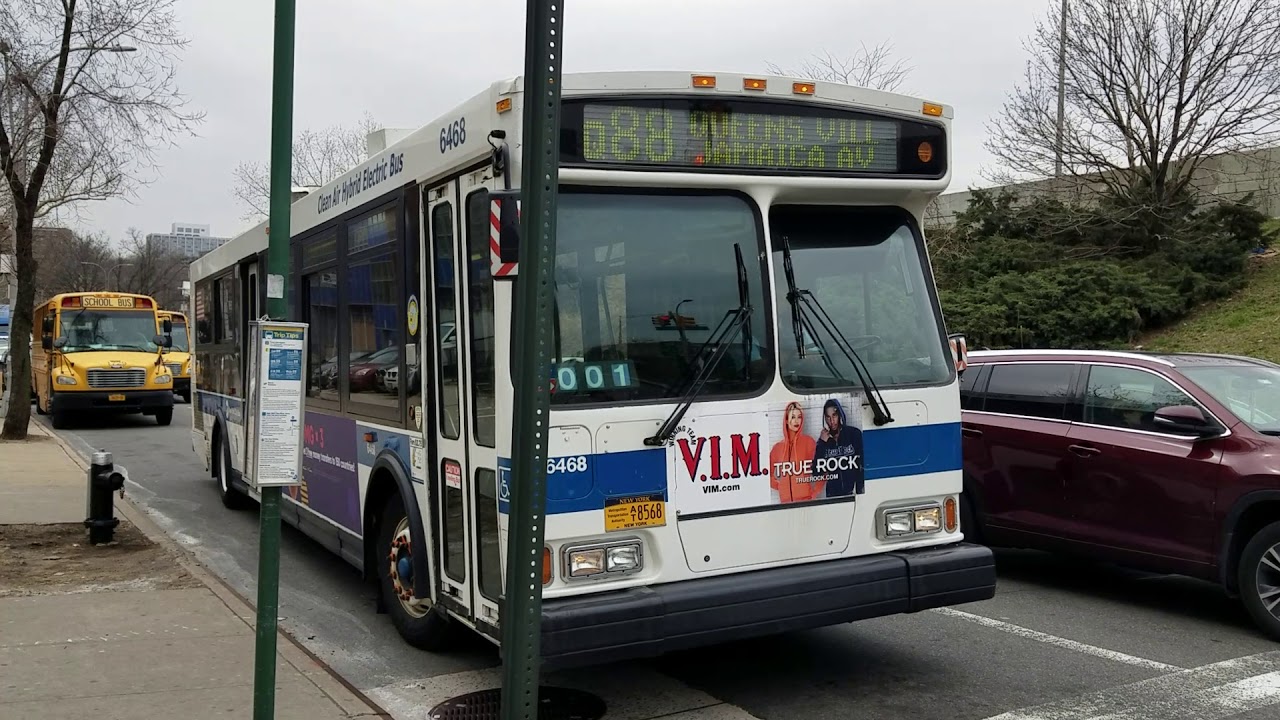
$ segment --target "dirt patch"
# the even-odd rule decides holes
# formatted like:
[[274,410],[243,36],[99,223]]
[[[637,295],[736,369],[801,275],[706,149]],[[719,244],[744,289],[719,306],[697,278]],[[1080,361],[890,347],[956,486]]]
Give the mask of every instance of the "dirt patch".
[[145,590],[199,587],[200,583],[183,568],[171,551],[153,543],[135,527],[122,518],[110,545],[95,546],[89,545],[87,530],[80,524],[36,525],[0,525],[0,597],[8,596]]

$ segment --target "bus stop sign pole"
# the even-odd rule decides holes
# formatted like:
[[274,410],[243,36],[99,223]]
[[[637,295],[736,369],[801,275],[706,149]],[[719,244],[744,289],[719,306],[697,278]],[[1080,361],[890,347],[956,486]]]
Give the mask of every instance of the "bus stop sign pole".
[[503,665],[501,715],[504,720],[534,720],[538,717],[542,588],[542,552],[545,530],[545,493],[552,329],[551,283],[554,267],[559,150],[560,92],[563,58],[563,0],[528,0],[527,9],[523,107],[521,199],[521,234],[514,333],[519,356],[515,363],[513,449],[505,596],[501,617]]
[[[290,231],[291,170],[295,23],[295,0],[275,0],[270,169],[266,311],[271,320],[285,320],[287,313],[285,283],[288,273],[288,251]],[[281,488],[277,486],[260,487],[260,522],[254,675],[253,720],[272,720],[275,708],[277,633],[281,526],[280,521]]]

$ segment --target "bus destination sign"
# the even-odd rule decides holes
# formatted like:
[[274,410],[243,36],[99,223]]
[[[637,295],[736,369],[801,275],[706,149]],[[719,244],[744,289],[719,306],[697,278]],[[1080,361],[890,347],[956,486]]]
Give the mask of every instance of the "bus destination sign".
[[698,169],[737,172],[941,177],[944,173],[944,135],[940,125],[819,106],[716,99],[656,99],[642,98],[613,101],[568,101],[563,114],[562,163],[571,166],[690,170]]
[[81,299],[81,306],[85,308],[133,308],[135,305],[134,298],[130,297],[107,297],[87,295]]

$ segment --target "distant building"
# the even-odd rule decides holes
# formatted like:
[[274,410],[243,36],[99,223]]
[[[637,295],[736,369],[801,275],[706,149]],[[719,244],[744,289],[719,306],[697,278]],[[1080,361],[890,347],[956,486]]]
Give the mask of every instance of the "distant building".
[[176,254],[185,257],[193,258],[203,256],[227,242],[230,238],[210,236],[210,226],[190,223],[173,223],[169,234],[150,233],[145,237],[149,249]]

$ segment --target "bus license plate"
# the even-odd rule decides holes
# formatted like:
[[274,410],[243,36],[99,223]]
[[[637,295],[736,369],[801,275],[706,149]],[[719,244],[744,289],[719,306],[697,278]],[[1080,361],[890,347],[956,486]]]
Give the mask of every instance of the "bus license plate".
[[605,531],[610,532],[649,527],[665,526],[666,503],[662,494],[605,498]]
[[111,402],[121,402],[126,400],[126,394],[110,394],[107,399]]

